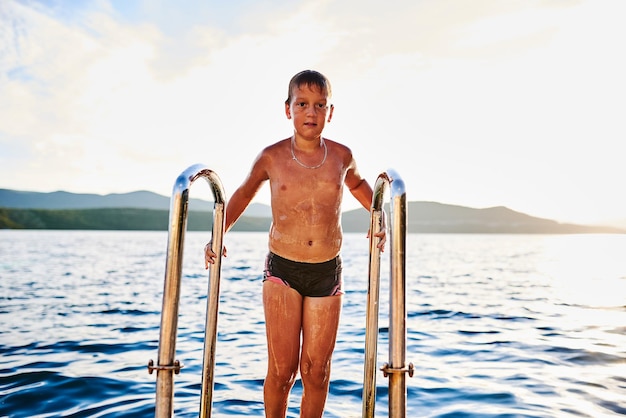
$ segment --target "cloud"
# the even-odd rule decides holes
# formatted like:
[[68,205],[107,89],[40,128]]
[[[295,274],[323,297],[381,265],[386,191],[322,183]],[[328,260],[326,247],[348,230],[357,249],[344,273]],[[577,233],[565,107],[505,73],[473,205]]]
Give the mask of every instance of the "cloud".
[[[532,214],[570,219],[594,216],[573,213],[577,207],[606,217],[626,206],[617,193],[600,193],[604,189],[618,189],[624,174],[617,147],[624,134],[625,61],[619,52],[626,32],[620,20],[626,6],[620,1],[598,1],[523,3],[480,0],[469,5],[455,0],[432,2],[335,2],[323,1],[282,4],[275,1],[214,3],[194,2],[173,9],[153,3],[114,3],[95,1],[73,6],[10,1],[0,4],[0,163],[7,188],[108,193],[147,189],[167,194],[176,176],[189,165],[202,161],[220,174],[228,194],[235,190],[260,148],[292,133],[283,108],[288,79],[303,68],[316,68],[329,75],[334,87],[335,116],[326,134],[351,146],[362,171],[371,182],[383,169],[394,168],[405,177],[411,200],[431,200],[475,206],[504,205]],[[605,202],[593,210],[583,196]],[[45,179],[34,177],[32,173],[46,173]]]

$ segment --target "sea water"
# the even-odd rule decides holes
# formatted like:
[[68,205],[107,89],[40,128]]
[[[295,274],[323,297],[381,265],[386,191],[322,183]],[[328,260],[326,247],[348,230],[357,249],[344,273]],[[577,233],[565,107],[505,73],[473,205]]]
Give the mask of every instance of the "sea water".
[[[406,243],[407,361],[415,365],[414,377],[407,377],[407,417],[613,417],[626,415],[626,235],[544,235],[408,234]],[[168,232],[0,230],[0,417],[154,417],[156,374],[148,374],[147,361],[157,358]],[[228,252],[222,266],[212,417],[263,416],[262,392],[266,354],[261,292],[262,266],[267,251],[266,234],[230,232],[224,239]],[[325,417],[360,417],[362,409],[366,299],[368,284],[368,240],[364,234],[346,234],[343,249],[345,293]],[[211,235],[207,232],[186,232],[176,356],[185,366],[174,378],[175,417],[198,417],[199,408],[208,276],[201,251]],[[388,361],[389,245],[381,260],[381,294],[377,367]],[[388,378],[377,374],[376,417],[388,417]],[[288,417],[297,417],[301,386],[298,379],[290,397]]]

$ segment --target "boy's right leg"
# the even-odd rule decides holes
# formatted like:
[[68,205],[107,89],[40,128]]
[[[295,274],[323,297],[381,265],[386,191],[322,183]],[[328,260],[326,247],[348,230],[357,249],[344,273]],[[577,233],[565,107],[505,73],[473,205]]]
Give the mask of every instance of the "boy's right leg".
[[342,295],[323,297],[305,297],[303,304],[302,327],[302,352],[300,362],[300,370],[303,387],[303,395],[301,405],[301,418],[317,418],[322,417],[327,397],[330,380],[331,360],[335,345],[342,304]]
[[298,371],[300,347],[300,337],[302,314],[302,296],[296,291],[290,287],[266,280],[263,284],[263,300],[265,316],[268,354],[268,367],[264,387],[264,400],[266,417],[273,418],[285,418],[289,393],[294,383]]

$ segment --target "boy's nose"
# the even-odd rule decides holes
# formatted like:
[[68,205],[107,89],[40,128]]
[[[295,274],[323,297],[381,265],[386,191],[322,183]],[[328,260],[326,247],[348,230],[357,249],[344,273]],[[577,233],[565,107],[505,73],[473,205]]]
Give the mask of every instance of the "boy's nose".
[[309,115],[313,116],[317,116],[318,113],[322,112],[322,109],[317,106],[308,106],[306,110],[306,114]]

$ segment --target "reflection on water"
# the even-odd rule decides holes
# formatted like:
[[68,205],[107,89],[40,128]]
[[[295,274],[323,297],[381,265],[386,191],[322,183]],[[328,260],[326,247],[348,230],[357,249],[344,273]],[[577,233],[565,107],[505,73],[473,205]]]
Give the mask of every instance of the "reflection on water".
[[[626,246],[625,235],[458,235],[435,234],[407,236],[407,360],[416,364],[415,377],[408,379],[408,417],[609,417],[626,415]],[[157,356],[167,234],[161,232],[33,231],[0,231],[0,417],[153,417],[156,375],[148,375],[146,363]],[[267,250],[265,233],[229,233],[224,239],[229,252],[223,264],[217,344],[213,416],[263,416],[262,388],[265,371],[265,338],[260,292],[262,264]],[[346,289],[326,417],[361,417],[368,246],[364,234],[347,234],[343,251]],[[189,232],[186,238],[176,358],[186,365],[175,379],[176,417],[198,417],[208,273],[204,270],[202,252],[207,233]],[[379,364],[387,362],[388,302],[388,253],[383,253],[381,281]],[[378,374],[376,416],[387,417],[387,379]],[[289,406],[289,417],[297,417],[301,387],[297,382]]]

